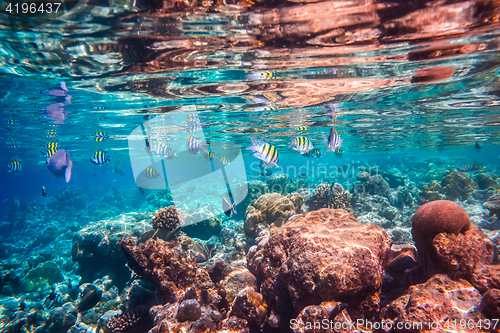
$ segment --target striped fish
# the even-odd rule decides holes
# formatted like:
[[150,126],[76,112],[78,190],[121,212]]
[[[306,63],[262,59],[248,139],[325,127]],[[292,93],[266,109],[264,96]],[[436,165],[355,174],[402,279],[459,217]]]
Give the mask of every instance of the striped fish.
[[266,142],[262,143],[258,142],[252,137],[252,146],[245,149],[255,151],[253,155],[264,162],[269,166],[277,166],[278,160],[278,152],[275,146]]
[[46,147],[50,149],[50,148],[54,148],[57,149],[58,147],[58,143],[56,142],[51,142],[47,143]]
[[57,148],[53,147],[51,148],[49,148],[46,153],[42,152],[41,153],[45,155],[48,159],[49,158],[56,152],[57,152]]
[[277,107],[271,106],[265,106],[260,107],[256,107],[251,110],[255,112],[269,111],[273,111],[278,109]]
[[155,179],[161,177],[161,176],[155,169],[151,168],[148,168],[144,170],[144,173],[145,177],[152,179]]
[[332,127],[327,141],[328,147],[327,151],[334,151],[342,146],[342,140],[335,129],[335,128]]
[[308,127],[300,126],[302,127],[297,127],[294,129],[298,132],[304,132],[308,130]]
[[110,137],[106,134],[106,133],[102,131],[95,132],[97,133],[93,135],[94,141],[99,142],[104,140]]
[[302,154],[306,153],[313,149],[313,145],[310,143],[309,139],[303,136],[299,136],[293,139],[292,140],[292,144],[291,142],[290,147],[294,147],[292,149],[297,151],[301,153]]
[[238,214],[237,213],[235,206],[230,204],[230,202],[224,197],[223,196],[222,204],[223,210],[226,215],[226,216],[230,217],[234,214]]
[[468,165],[458,168],[457,170],[461,172],[473,172],[482,170],[484,167],[482,166]]
[[318,149],[312,149],[312,150],[308,152],[303,154],[303,156],[308,157],[318,158],[321,157],[321,151]]
[[343,153],[343,151],[339,148],[337,148],[334,152],[336,156],[337,157],[341,158]]
[[216,158],[216,155],[212,152],[208,152],[210,153],[205,153],[204,155],[207,160],[212,160]]
[[13,161],[12,161],[7,165],[6,166],[8,170],[8,172],[17,173],[21,171],[22,167],[19,161],[15,160]]
[[202,142],[200,138],[196,138],[191,135],[191,136],[188,137],[187,143],[187,147],[188,151],[192,154],[198,154],[200,153],[200,149],[207,153],[209,152],[206,148],[207,144],[206,142]]
[[247,75],[247,79],[252,80],[264,80],[275,79],[276,77],[276,72],[274,71],[261,71],[257,72],[254,72]]
[[222,156],[221,159],[221,163],[222,161],[223,165],[226,165],[230,163],[229,159],[225,156]]
[[92,163],[99,166],[105,164],[110,161],[111,161],[110,157],[108,156],[106,152],[100,151],[96,151],[93,155],[93,156],[90,160]]

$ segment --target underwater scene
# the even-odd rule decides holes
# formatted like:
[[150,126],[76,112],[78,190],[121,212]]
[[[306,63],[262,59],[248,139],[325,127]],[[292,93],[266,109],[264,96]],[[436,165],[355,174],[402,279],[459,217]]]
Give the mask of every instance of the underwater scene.
[[500,3],[491,0],[395,1],[376,0],[4,0],[0,7],[0,333],[195,333],[500,332]]

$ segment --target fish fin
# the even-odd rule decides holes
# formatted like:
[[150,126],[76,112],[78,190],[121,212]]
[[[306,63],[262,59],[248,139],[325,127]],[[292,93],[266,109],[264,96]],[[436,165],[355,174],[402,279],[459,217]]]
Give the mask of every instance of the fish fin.
[[70,180],[71,178],[71,175],[73,163],[71,160],[69,151],[67,149],[66,153],[66,157],[68,162],[68,164],[65,171],[65,178],[67,184]]

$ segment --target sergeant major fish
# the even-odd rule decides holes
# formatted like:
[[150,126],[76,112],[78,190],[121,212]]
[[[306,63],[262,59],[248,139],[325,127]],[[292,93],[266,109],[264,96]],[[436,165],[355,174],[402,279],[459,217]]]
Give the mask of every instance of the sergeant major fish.
[[92,163],[99,166],[107,163],[112,160],[111,159],[107,153],[102,151],[96,151],[93,155],[93,156],[90,160]]
[[19,173],[22,169],[22,167],[19,161],[15,160],[13,161],[12,161],[7,165],[6,166],[8,170],[8,172],[17,173]]
[[291,142],[290,147],[294,147],[292,149],[297,151],[302,154],[307,153],[311,150],[313,149],[313,145],[310,143],[309,139],[303,136],[299,136],[292,139],[292,144]]
[[256,151],[253,155],[264,162],[269,166],[277,166],[278,160],[278,152],[275,146],[266,142],[262,143],[258,142],[253,138],[251,138],[252,142],[252,146],[246,148],[247,150]]

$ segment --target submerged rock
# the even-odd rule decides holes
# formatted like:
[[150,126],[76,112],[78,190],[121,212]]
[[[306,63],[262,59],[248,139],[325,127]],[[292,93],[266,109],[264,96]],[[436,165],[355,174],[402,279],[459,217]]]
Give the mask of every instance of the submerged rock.
[[390,249],[391,243],[383,228],[370,224],[363,224],[357,221],[353,215],[343,210],[320,209],[291,219],[283,226],[260,240],[258,245],[250,249],[247,257],[249,270],[257,277],[263,295],[277,326],[286,325],[289,319],[293,318],[306,306],[332,300],[347,300],[355,306],[377,292],[380,288],[383,276],[383,267]]
[[257,230],[256,228],[258,224],[263,224],[267,226],[279,226],[295,213],[295,208],[294,203],[287,198],[278,193],[270,193],[263,195],[253,203],[248,206],[246,211],[244,228],[246,236],[253,238],[257,237]]

